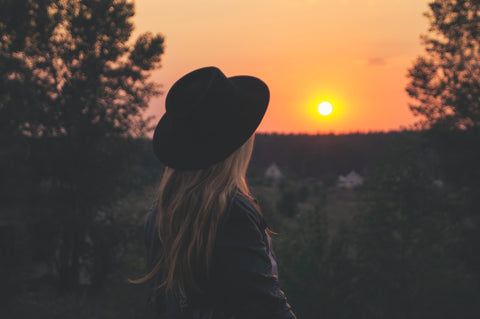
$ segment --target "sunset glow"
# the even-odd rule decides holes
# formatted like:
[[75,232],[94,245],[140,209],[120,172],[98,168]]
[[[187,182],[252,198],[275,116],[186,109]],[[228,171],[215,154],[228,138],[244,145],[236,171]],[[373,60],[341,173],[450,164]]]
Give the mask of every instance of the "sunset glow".
[[[182,0],[136,0],[137,13],[133,20],[136,26],[135,35],[149,31],[165,34],[166,50],[162,62],[162,68],[154,73],[153,79],[163,85],[163,95],[152,100],[146,115],[154,115],[158,120],[164,112],[164,103],[166,94],[175,80],[196,68],[213,65],[219,67],[227,76],[244,75],[256,76],[267,82],[271,95],[269,107],[262,123],[259,128],[259,132],[298,133],[339,133],[394,130],[412,124],[415,120],[408,107],[408,99],[405,90],[407,70],[415,58],[422,53],[419,35],[427,31],[428,21],[422,14],[427,10],[427,0],[253,0],[206,1]],[[318,113],[318,104],[327,100],[335,107],[331,115],[323,116]]]

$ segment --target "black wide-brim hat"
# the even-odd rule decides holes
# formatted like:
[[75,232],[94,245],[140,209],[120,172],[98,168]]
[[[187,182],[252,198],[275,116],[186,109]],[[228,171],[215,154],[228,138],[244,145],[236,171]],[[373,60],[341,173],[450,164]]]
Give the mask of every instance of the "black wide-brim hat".
[[259,125],[266,111],[269,100],[269,90],[266,84],[258,78],[250,76],[236,76],[227,78],[217,67],[206,67],[194,71],[185,75],[174,84],[167,94],[165,107],[166,111],[156,127],[153,138],[153,149],[156,156],[162,163],[169,167],[180,170],[189,170],[202,169],[226,159],[231,154],[240,147],[252,136]]

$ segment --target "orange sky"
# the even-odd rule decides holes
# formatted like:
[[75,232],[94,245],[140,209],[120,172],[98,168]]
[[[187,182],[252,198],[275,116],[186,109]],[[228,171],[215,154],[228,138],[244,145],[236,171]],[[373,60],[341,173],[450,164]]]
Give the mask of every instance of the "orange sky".
[[[271,101],[265,117],[259,129],[260,132],[302,133],[344,133],[356,131],[373,131],[398,129],[415,121],[408,108],[405,90],[407,69],[422,51],[418,35],[427,31],[428,21],[421,14],[427,10],[428,0],[185,0],[136,0],[135,35],[146,31],[161,32],[166,37],[166,51],[163,57],[162,68],[154,73],[153,79],[162,84],[165,93],[178,78],[196,68],[213,65],[218,66],[227,76],[242,75],[258,76],[268,84],[271,94]],[[160,117],[164,112],[164,95],[151,101],[148,113]],[[321,101],[330,101],[334,108],[331,115],[324,117],[316,113],[316,108]]]

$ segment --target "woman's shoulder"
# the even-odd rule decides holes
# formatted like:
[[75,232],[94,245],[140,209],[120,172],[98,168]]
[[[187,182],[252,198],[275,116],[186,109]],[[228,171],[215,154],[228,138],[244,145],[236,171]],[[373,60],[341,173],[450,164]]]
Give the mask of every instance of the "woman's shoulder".
[[225,218],[227,225],[237,228],[243,225],[256,225],[258,229],[263,231],[267,226],[267,225],[260,211],[258,206],[255,201],[240,193],[235,193],[232,197],[230,202],[229,209],[227,210]]

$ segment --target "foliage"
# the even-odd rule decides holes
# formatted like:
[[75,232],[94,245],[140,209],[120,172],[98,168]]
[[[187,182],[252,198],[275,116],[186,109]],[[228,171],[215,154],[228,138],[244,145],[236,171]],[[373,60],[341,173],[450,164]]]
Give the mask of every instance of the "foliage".
[[468,265],[464,259],[459,257],[456,252],[464,241],[463,227],[458,219],[457,210],[460,199],[455,189],[435,182],[442,173],[439,158],[429,144],[428,140],[421,136],[400,139],[396,145],[386,150],[384,157],[379,159],[376,172],[371,173],[364,188],[364,206],[353,225],[356,269],[358,276],[354,288],[356,300],[361,307],[357,318],[423,318],[427,317],[444,318],[475,318],[480,311],[478,304],[480,296],[480,288],[474,281],[476,274],[468,269]]
[[[147,108],[149,99],[160,93],[158,85],[149,80],[151,71],[159,67],[165,41],[161,35],[142,34],[134,42],[130,42],[133,25],[134,6],[130,0],[1,0],[0,27],[2,38],[0,45],[0,116],[2,147],[9,159],[22,159],[2,167],[15,166],[13,171],[4,170],[6,178],[2,182],[2,188],[14,198],[25,198],[22,205],[26,215],[23,221],[27,223],[31,236],[31,246],[36,248],[35,259],[53,265],[60,287],[70,289],[78,287],[80,270],[86,268],[93,286],[98,288],[114,265],[116,249],[122,238],[122,232],[115,224],[115,218],[109,206],[114,199],[124,194],[126,190],[136,186],[139,160],[138,155],[144,145],[131,137],[141,137],[149,131],[150,119],[143,119],[143,111]],[[15,179],[16,171],[31,173],[13,184],[13,188],[8,184]]]
[[148,81],[150,71],[158,67],[163,49],[163,36],[148,33],[140,35],[134,44],[128,43],[133,27],[131,18],[134,14],[134,6],[130,1],[96,0],[24,0],[20,1],[2,0],[1,6],[0,27],[2,38],[0,49],[0,65],[3,71],[1,77],[0,108],[3,133],[11,135],[46,136],[68,136],[75,141],[86,137],[111,136],[122,136],[129,133],[139,135],[144,133],[148,122],[142,118],[141,111],[145,109],[151,96],[159,94],[158,85]]
[[429,34],[421,37],[426,50],[424,55],[418,58],[409,71],[410,82],[407,87],[407,92],[415,100],[410,105],[413,114],[422,117],[420,124],[424,127],[441,126],[450,129],[465,129],[480,126],[480,2],[476,0],[434,0],[429,5],[429,11],[425,14],[430,20]]
[[408,134],[408,132],[392,132],[388,134],[379,133],[332,135],[293,135],[271,134],[257,134],[250,170],[257,174],[263,174],[265,169],[273,162],[277,164],[281,171],[292,177],[307,178],[318,178],[330,184],[339,174],[348,174],[352,169],[362,174],[370,162],[370,155],[391,142],[392,137],[398,134]]
[[456,258],[461,259],[465,264],[474,276],[473,280],[480,288],[480,256],[477,252],[480,241],[480,212],[478,208],[480,204],[480,167],[478,164],[480,161],[480,154],[477,149],[480,142],[480,131],[478,128],[464,131],[459,130],[455,131],[432,130],[426,133],[428,137],[439,156],[440,160],[440,166],[446,181],[451,185],[450,192],[457,197],[456,206],[451,210],[455,212],[455,221],[461,225],[462,237],[455,250]]
[[[279,267],[280,287],[285,293],[296,314],[300,318],[348,318],[347,313],[354,314],[354,306],[347,310],[345,306],[351,293],[352,268],[353,264],[349,255],[350,241],[346,227],[340,227],[334,236],[330,236],[329,212],[325,211],[326,195],[326,189],[320,187],[315,179],[297,179],[284,180],[280,185],[267,186],[255,184],[253,189],[258,198],[260,206],[269,226],[275,233],[271,235],[274,249]],[[293,197],[293,204],[283,207]]]

